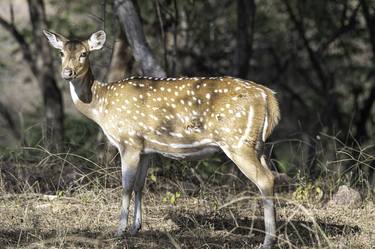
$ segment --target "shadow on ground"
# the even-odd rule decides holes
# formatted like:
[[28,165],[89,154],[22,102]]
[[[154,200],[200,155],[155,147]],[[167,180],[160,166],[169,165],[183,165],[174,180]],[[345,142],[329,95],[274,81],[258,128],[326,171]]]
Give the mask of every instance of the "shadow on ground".
[[[178,228],[167,232],[158,230],[142,231],[136,236],[126,236],[126,238],[118,239],[113,238],[113,228],[107,227],[103,227],[100,232],[95,232],[84,230],[69,231],[62,234],[55,231],[31,230],[0,230],[0,242],[1,248],[7,247],[46,248],[54,247],[85,248],[176,248],[173,244],[177,244],[184,248],[251,248],[257,246],[261,243],[264,237],[263,230],[263,219],[259,218],[252,219],[246,218],[236,219],[231,219],[214,214],[210,215],[202,215],[190,213],[171,212],[168,217],[176,224]],[[325,241],[323,234],[328,237],[343,235],[360,233],[359,227],[319,222],[315,223],[311,222],[295,220],[289,221],[278,221],[279,248],[288,247],[288,243],[290,243],[297,247],[304,245],[317,245]],[[290,242],[285,242],[286,239]]]
[[85,230],[79,230],[73,231],[66,233],[61,234],[54,231],[28,230],[15,229],[11,231],[7,230],[0,230],[0,248],[59,248],[65,248],[67,247],[72,248],[72,246],[79,248],[106,248],[104,244],[105,240],[106,240],[102,233],[98,232],[92,232]]
[[[241,219],[222,217],[219,215],[203,215],[191,214],[175,213],[170,216],[174,222],[180,226],[182,230],[209,229],[217,231],[226,231],[227,237],[232,238],[233,236],[239,238],[243,236],[242,240],[254,245],[262,243],[264,236],[264,222],[263,218],[256,218],[252,219],[248,218],[241,218]],[[295,220],[294,219],[286,221],[278,220],[277,225],[278,230],[277,234],[280,235],[279,244],[286,244],[281,241],[287,239],[292,244],[298,247],[304,245],[317,245],[320,243],[324,243],[324,236],[333,237],[340,235],[344,235],[360,233],[360,228],[357,226],[351,226],[338,224],[334,224],[318,221],[314,222]],[[217,237],[219,243],[223,246],[223,243],[230,243],[228,248],[236,248],[235,242],[226,240],[223,238]],[[233,217],[237,217],[235,213]]]

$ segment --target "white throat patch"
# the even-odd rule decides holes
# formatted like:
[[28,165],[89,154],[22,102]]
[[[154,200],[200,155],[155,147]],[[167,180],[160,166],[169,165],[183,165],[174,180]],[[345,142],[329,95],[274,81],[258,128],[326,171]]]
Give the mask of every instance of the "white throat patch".
[[75,90],[74,86],[72,82],[68,82],[70,83],[70,91],[73,102],[76,103],[79,101],[79,98],[76,93]]

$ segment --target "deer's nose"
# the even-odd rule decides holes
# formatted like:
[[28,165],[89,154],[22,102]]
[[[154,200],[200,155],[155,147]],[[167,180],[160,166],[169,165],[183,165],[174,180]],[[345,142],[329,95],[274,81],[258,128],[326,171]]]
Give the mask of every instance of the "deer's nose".
[[62,72],[62,77],[65,79],[70,79],[74,78],[75,74],[75,72],[70,68],[64,68]]

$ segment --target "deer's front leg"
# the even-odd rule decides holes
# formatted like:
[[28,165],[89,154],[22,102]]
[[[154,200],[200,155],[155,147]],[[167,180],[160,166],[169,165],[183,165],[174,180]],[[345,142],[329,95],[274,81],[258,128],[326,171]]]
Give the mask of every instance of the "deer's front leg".
[[120,150],[121,160],[122,184],[123,189],[122,198],[122,204],[120,216],[120,220],[116,235],[121,236],[125,232],[128,223],[128,219],[129,205],[135,182],[140,159],[140,151],[132,149],[128,149],[126,150]]

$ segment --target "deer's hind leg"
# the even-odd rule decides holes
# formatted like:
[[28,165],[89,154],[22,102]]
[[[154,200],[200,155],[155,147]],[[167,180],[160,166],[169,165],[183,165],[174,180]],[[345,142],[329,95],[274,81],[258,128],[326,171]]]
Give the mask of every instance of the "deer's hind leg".
[[265,233],[265,238],[263,244],[263,248],[268,249],[272,248],[275,240],[276,230],[275,212],[274,205],[273,193],[274,183],[274,177],[271,171],[267,166],[263,154],[260,161],[254,148],[250,148],[245,145],[240,148],[230,149],[227,147],[222,148],[225,153],[252,182],[257,186],[261,193],[263,201],[264,211]]

